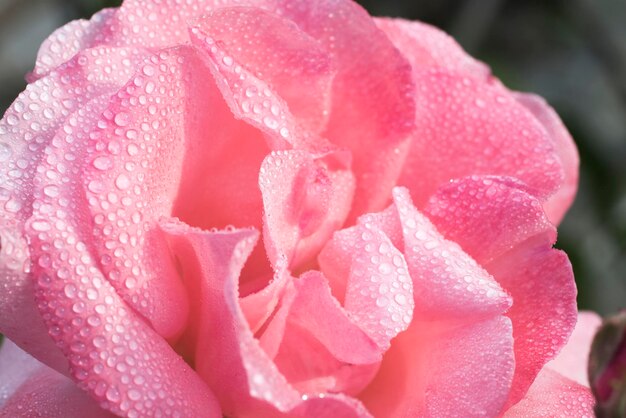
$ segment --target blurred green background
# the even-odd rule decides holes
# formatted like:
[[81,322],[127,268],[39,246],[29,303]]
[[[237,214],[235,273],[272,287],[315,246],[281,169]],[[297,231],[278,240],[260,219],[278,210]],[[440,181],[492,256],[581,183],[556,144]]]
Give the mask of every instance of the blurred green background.
[[[496,76],[513,89],[535,92],[545,97],[557,110],[577,141],[582,160],[580,190],[576,202],[560,228],[558,246],[567,251],[573,263],[579,289],[579,306],[584,309],[592,309],[604,314],[626,307],[626,0],[411,0],[361,0],[361,4],[374,15],[402,17],[421,20],[438,26],[454,36],[468,52],[489,64]],[[23,75],[32,69],[39,43],[56,28],[73,19],[88,17],[101,8],[119,5],[120,1],[92,0],[0,0],[0,110],[2,114],[25,85]]]

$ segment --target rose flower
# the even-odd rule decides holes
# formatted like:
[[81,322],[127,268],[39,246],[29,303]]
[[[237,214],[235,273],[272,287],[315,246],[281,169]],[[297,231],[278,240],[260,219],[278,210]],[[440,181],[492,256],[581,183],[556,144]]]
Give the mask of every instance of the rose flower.
[[576,288],[568,256],[554,248],[556,229],[576,191],[578,159],[573,141],[552,109],[537,96],[511,92],[444,33],[423,23],[373,18],[349,0],[160,0],[127,0],[120,8],[103,10],[88,21],[72,21],[43,42],[27,86],[0,121],[0,330],[6,337],[0,352],[0,417],[153,417],[461,417],[592,416],[593,401],[582,373],[592,315],[581,322],[581,334],[565,350],[567,358],[550,362],[566,344],[577,321]]

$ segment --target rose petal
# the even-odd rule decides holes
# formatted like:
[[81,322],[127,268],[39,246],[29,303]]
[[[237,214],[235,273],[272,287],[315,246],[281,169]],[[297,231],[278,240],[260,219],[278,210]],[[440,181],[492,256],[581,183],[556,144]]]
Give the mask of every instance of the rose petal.
[[278,254],[285,254],[292,269],[308,260],[319,251],[334,231],[340,228],[349,213],[354,187],[354,179],[350,171],[338,164],[332,168],[335,156],[330,154],[316,156],[305,151],[274,152],[265,158],[260,170],[259,183],[264,203],[264,238],[268,256],[274,264]]
[[397,188],[393,191],[394,201],[403,233],[404,243],[404,252],[411,276],[413,280],[416,311],[420,311],[420,316],[431,319],[440,318],[460,319],[470,317],[482,317],[502,313],[512,304],[510,299],[490,274],[486,271],[455,242],[446,240],[427,218],[414,208],[407,189]]
[[[67,373],[67,365],[61,354],[51,342],[48,337],[34,305],[32,291],[32,279],[29,275],[29,253],[23,233],[23,223],[32,214],[36,169],[46,148],[63,124],[71,130],[72,115],[95,97],[111,94],[129,78],[136,62],[142,59],[141,54],[127,49],[102,47],[86,53],[81,53],[43,78],[28,85],[5,114],[0,124],[0,255],[2,261],[0,269],[3,291],[0,300],[0,330],[41,361],[62,373]],[[58,187],[53,186],[42,191],[53,198],[58,191]],[[57,178],[57,173],[40,173]],[[76,158],[70,152],[66,159]],[[116,71],[105,71],[105,66]]]
[[198,109],[186,112],[193,96],[207,90],[193,90],[199,79],[208,76],[208,72],[191,48],[182,48],[162,51],[142,64],[132,80],[113,97],[100,119],[92,125],[85,142],[88,156],[81,175],[93,224],[90,234],[104,274],[124,300],[145,316],[159,333],[167,338],[178,336],[187,319],[187,296],[174,268],[169,262],[167,249],[159,234],[157,223],[162,216],[170,216],[180,187],[179,182],[187,162],[184,158],[191,141],[202,141],[203,132],[194,129]]
[[217,394],[226,415],[237,416],[251,414],[257,417],[280,416],[294,414],[305,417],[324,411],[335,413],[339,416],[370,417],[368,413],[358,401],[340,394],[327,394],[320,396],[304,397],[288,383],[254,337],[239,305],[237,281],[245,260],[250,254],[258,236],[253,230],[236,230],[212,232],[191,228],[179,222],[170,221],[162,226],[169,235],[172,251],[179,260],[186,280],[200,281],[201,292],[196,301],[202,305],[202,314],[197,325],[200,329],[197,351],[198,355],[196,368]]
[[308,272],[295,281],[293,285],[289,286],[278,311],[261,337],[261,345],[272,358],[280,371],[300,393],[313,394],[328,392],[350,394],[358,393],[370,381],[377,369],[381,358],[382,350],[364,330],[358,319],[342,308],[330,292],[326,279],[318,272]]
[[456,180],[439,188],[425,206],[424,211],[444,236],[456,242],[477,261],[484,266],[525,241],[542,236],[547,244],[552,244],[556,239],[556,230],[546,217],[542,208],[538,201],[530,195],[528,187],[512,178],[492,176],[472,176],[472,177]]
[[28,81],[31,83],[47,74],[51,71],[69,60],[81,51],[88,48],[94,43],[94,39],[103,38],[106,34],[106,28],[109,22],[115,14],[116,9],[108,8],[100,11],[92,16],[89,20],[81,19],[70,22],[56,30],[43,42],[38,51],[35,66],[32,72],[28,77]]
[[440,67],[480,79],[487,80],[490,75],[490,69],[483,63],[476,60],[464,51],[454,38],[441,30],[431,25],[416,21],[410,21],[402,19],[375,18],[376,24],[389,38],[392,42],[405,56],[414,70]]
[[[204,37],[204,41],[209,47],[209,55],[220,73],[228,79],[231,69],[237,72],[237,67],[242,72],[235,76],[241,87],[234,82],[227,81],[230,91],[235,94],[235,113],[240,113],[241,118],[255,118],[255,108],[266,108],[264,101],[268,101],[267,86],[287,104],[290,113],[298,121],[290,127],[295,131],[289,132],[278,126],[291,122],[281,120],[278,109],[263,110],[260,117],[264,128],[273,129],[286,139],[299,134],[301,130],[320,132],[324,127],[329,115],[331,86],[334,74],[331,61],[326,50],[316,41],[288,20],[257,8],[234,7],[218,9],[203,17],[192,30],[192,40],[196,29]],[[246,79],[241,83],[241,78],[245,73]]]
[[546,198],[558,190],[563,181],[563,170],[550,138],[544,128],[528,110],[517,102],[504,87],[441,69],[414,70],[415,83],[420,87],[416,96],[416,121],[417,129],[399,183],[408,187],[418,207],[422,207],[429,197],[441,185],[453,179],[469,175],[508,175],[518,178],[529,185],[542,198]]
[[571,136],[555,111],[547,103],[543,98],[533,94],[516,93],[515,98],[531,112],[544,127],[552,140],[556,152],[563,167],[564,173],[564,179],[563,184],[560,189],[545,202],[543,203],[544,209],[550,221],[557,225],[560,223],[565,213],[572,203],[577,190],[578,183],[579,163],[579,155],[575,144]]
[[74,225],[79,219],[80,212],[59,207],[50,213],[45,211],[52,205],[48,200],[38,208],[28,225],[28,230],[35,267],[35,298],[50,335],[68,359],[72,375],[80,387],[101,403],[101,407],[121,416],[136,417],[142,415],[170,415],[175,411],[184,416],[199,416],[216,417],[221,416],[220,408],[212,394],[196,373],[172,350],[168,343],[131,310],[125,304],[96,266],[96,261],[89,252],[87,244],[80,237],[81,230]]
[[505,412],[503,418],[524,418],[528,417],[549,418],[568,418],[572,417],[591,418],[595,416],[593,408],[595,401],[590,389],[571,380],[548,368],[541,371],[525,396],[521,401]]
[[507,399],[515,364],[512,347],[511,324],[507,317],[498,316],[472,323],[414,320],[408,330],[398,336],[385,356],[381,368],[373,382],[358,396],[375,416],[394,418],[412,416],[428,417],[451,416],[497,416]]
[[445,237],[456,242],[485,268],[512,297],[513,305],[507,314],[513,323],[517,367],[509,405],[519,401],[545,363],[554,357],[567,340],[576,322],[576,289],[571,266],[565,253],[552,248],[556,236],[554,227],[546,218],[539,201],[513,181],[506,179],[472,177],[454,182],[442,188],[428,204],[427,211],[433,222]]
[[354,159],[353,168],[357,178],[357,186],[352,213],[354,217],[366,212],[382,208],[389,201],[389,191],[396,181],[413,126],[414,115],[413,86],[410,67],[404,58],[376,26],[370,16],[358,5],[350,1],[325,0],[316,2],[313,8],[308,0],[284,1],[281,12],[328,49],[337,67],[332,94],[332,111],[327,129],[324,134],[332,142],[351,151]]
[[36,417],[59,418],[75,418],[90,417],[97,418],[114,417],[110,413],[100,408],[94,400],[76,386],[71,380],[42,364],[20,349],[9,340],[5,339],[0,349],[0,416],[10,418],[29,418]]
[[576,325],[567,343],[555,358],[546,364],[546,366],[556,371],[565,377],[583,385],[588,387],[589,385],[587,366],[592,341],[602,322],[602,318],[598,315],[592,312],[579,312]]

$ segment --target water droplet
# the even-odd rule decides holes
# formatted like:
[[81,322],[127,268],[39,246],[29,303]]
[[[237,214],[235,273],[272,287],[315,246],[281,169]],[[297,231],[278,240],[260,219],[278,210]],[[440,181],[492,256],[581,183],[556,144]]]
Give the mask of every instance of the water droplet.
[[233,63],[233,58],[229,56],[225,56],[222,58],[222,62],[227,66],[231,66]]
[[103,170],[103,171],[112,168],[113,164],[111,159],[109,157],[105,156],[102,156],[95,158],[93,162],[93,165],[96,169]]
[[0,143],[0,162],[3,162],[8,160],[12,154],[12,149],[9,145],[4,143]]
[[123,190],[127,189],[130,185],[130,181],[128,177],[124,174],[120,174],[115,181],[115,186],[121,190]]
[[114,121],[118,126],[127,126],[130,121],[130,117],[127,113],[123,112],[120,112],[115,116]]

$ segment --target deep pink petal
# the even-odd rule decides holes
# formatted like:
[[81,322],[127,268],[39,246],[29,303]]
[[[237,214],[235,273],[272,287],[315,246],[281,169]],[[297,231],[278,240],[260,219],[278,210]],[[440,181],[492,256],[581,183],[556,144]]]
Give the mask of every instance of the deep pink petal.
[[289,416],[297,411],[304,417],[312,417],[321,410],[334,411],[338,416],[370,417],[368,413],[359,402],[343,395],[327,394],[320,396],[316,394],[305,397],[287,382],[254,336],[239,305],[237,282],[246,258],[250,255],[258,235],[254,230],[236,230],[211,232],[189,227],[179,222],[169,221],[161,226],[169,235],[171,248],[183,268],[182,273],[186,280],[199,281],[201,290],[197,300],[201,305],[201,316],[198,320],[199,334],[196,361],[196,368],[217,395],[226,415],[264,417]]
[[[8,110],[0,123],[1,142],[0,149],[0,260],[3,292],[0,298],[0,330],[41,361],[62,373],[67,373],[67,365],[60,352],[49,339],[34,305],[32,290],[32,279],[29,274],[30,269],[29,250],[24,236],[23,223],[31,214],[35,198],[36,168],[44,156],[44,152],[62,126],[71,132],[75,112],[100,95],[110,95],[130,78],[137,61],[141,60],[141,54],[126,49],[102,47],[86,53],[81,53],[43,78],[29,85]],[[52,186],[39,191],[54,197],[58,192],[58,186]],[[49,176],[56,181],[59,174],[43,170],[38,176]],[[61,157],[61,161],[75,159],[76,155],[70,152]],[[60,164],[59,160],[52,160],[53,165]],[[107,72],[104,67],[116,69]]]
[[546,367],[538,376],[522,400],[504,413],[503,418],[525,418],[529,417],[546,418],[569,418],[574,417],[591,418],[595,416],[593,408],[595,401],[589,388],[569,379]]
[[456,242],[485,268],[512,297],[513,305],[507,314],[512,320],[515,340],[516,372],[509,405],[514,403],[521,398],[545,363],[554,357],[566,342],[576,322],[576,289],[571,266],[565,253],[552,248],[556,236],[554,227],[547,219],[538,200],[517,183],[506,178],[490,178],[472,177],[454,182],[440,189],[428,204],[427,211],[433,222],[445,237]]
[[496,83],[491,83],[442,69],[427,69],[414,72],[416,84],[419,88],[416,97],[416,133],[399,184],[408,187],[418,207],[422,207],[439,186],[453,179],[469,175],[507,175],[516,177],[529,185],[541,198],[547,198],[561,186],[563,179],[563,169],[550,137],[544,128],[526,108],[517,102],[505,88]]
[[512,347],[511,322],[501,315],[497,317],[476,322],[450,322],[414,320],[409,329],[398,336],[385,356],[381,368],[373,382],[359,397],[375,416],[394,418],[407,417],[474,416],[497,416],[507,399],[515,364]]
[[544,209],[548,217],[555,225],[559,224],[567,210],[573,202],[577,189],[578,184],[579,162],[579,155],[575,144],[567,129],[553,108],[550,107],[544,99],[536,95],[532,94],[516,93],[515,98],[531,112],[544,127],[552,140],[556,153],[559,158],[564,171],[564,179],[561,188],[545,202],[543,203]]
[[587,365],[592,341],[602,322],[602,318],[598,315],[592,312],[579,312],[576,325],[567,343],[553,360],[545,365],[566,377],[585,386],[589,386]]
[[486,80],[490,75],[490,69],[484,64],[476,60],[466,53],[458,43],[451,36],[439,29],[428,24],[416,21],[408,21],[403,19],[375,18],[378,27],[383,30],[392,42],[404,55],[415,70],[421,70],[429,67],[434,68],[440,67],[480,79]]
[[97,418],[114,417],[110,413],[100,408],[94,400],[81,390],[69,379],[39,362],[5,338],[0,349],[0,417],[7,418],[79,418],[90,417]]
[[264,206],[264,239],[269,258],[274,264],[279,254],[285,254],[292,268],[309,261],[310,257],[317,254],[333,233],[342,226],[349,212],[354,190],[354,179],[350,171],[340,165],[333,154],[329,154],[316,156],[305,151],[286,151],[272,153],[266,157],[260,169],[259,184],[263,196]]

